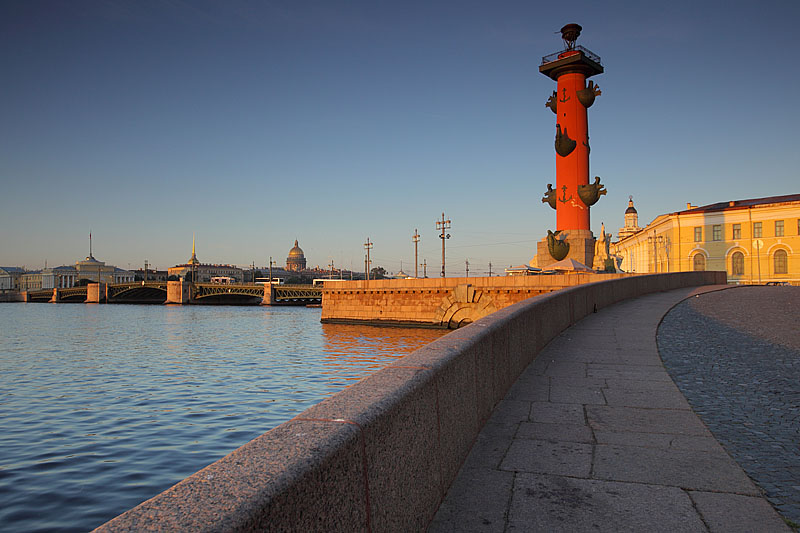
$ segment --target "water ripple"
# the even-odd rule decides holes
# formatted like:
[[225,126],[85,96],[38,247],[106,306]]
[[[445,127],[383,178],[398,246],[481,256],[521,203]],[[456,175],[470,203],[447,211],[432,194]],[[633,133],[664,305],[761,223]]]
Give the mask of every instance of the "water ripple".
[[440,336],[443,332],[319,324],[319,309],[252,307],[0,304],[0,384],[2,388],[0,437],[0,531],[86,531],[154,495],[331,394]]

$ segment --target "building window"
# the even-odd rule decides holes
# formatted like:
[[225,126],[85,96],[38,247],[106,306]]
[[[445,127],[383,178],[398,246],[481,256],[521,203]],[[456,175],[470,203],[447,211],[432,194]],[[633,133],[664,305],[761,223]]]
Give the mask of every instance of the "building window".
[[784,250],[777,250],[774,254],[774,274],[788,274],[788,263],[787,252]]
[[715,241],[721,241],[722,239],[722,225],[713,225],[712,230],[712,240]]
[[705,271],[705,256],[701,253],[697,253],[693,258],[693,271]]
[[733,229],[732,238],[735,240],[741,239],[741,224],[733,224]]
[[701,242],[702,240],[702,227],[695,227],[694,230],[694,242]]
[[762,223],[760,222],[754,222],[753,225],[753,238],[761,238],[762,236]]
[[784,235],[784,221],[782,220],[776,220],[775,223],[775,237],[783,237]]
[[744,276],[744,257],[743,253],[739,252],[735,252],[732,256],[731,267],[731,271],[732,275],[737,276]]

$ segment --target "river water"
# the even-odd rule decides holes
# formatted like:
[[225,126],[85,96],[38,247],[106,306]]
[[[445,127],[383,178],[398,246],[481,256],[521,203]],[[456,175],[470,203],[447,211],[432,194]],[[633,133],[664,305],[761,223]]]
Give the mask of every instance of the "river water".
[[295,307],[171,306],[0,303],[0,531],[87,531],[156,494],[351,383],[444,334],[441,330],[405,329],[320,324],[320,309]]

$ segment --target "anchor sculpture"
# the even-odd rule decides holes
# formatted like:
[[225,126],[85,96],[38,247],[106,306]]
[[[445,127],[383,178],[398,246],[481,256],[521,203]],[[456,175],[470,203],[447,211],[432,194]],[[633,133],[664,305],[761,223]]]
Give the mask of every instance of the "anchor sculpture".
[[555,141],[555,149],[559,156],[565,157],[572,153],[577,146],[577,142],[569,137],[566,127],[562,133],[561,124],[556,124],[557,130]]
[[547,242],[548,250],[552,258],[558,261],[563,260],[569,252],[569,243],[557,237],[561,233],[561,229],[554,232],[550,230],[547,230]]
[[593,206],[598,200],[601,195],[606,195],[607,191],[602,184],[600,184],[600,176],[595,176],[593,184],[578,185],[578,194],[580,198],[586,206]]
[[548,183],[547,186],[547,191],[542,199],[542,203],[547,203],[551,208],[555,210],[557,206],[557,191],[553,188],[552,184]]

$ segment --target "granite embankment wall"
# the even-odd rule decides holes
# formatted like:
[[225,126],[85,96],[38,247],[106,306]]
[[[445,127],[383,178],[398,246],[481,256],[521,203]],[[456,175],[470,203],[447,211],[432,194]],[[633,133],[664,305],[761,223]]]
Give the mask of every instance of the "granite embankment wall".
[[555,275],[454,278],[436,278],[397,280],[348,281],[325,280],[321,321],[331,323],[365,323],[391,325],[407,325],[456,328],[475,321],[498,310],[537,295],[591,282],[634,276],[637,274],[615,274],[572,273]]
[[2,291],[0,294],[0,302],[25,302],[25,297],[21,292],[17,291]]
[[517,303],[443,337],[327,399],[289,421],[264,434],[155,497],[101,526],[98,531],[420,531],[428,525],[486,420],[518,376],[552,338],[591,312],[628,298],[681,287],[726,283],[725,272],[689,272],[620,278],[567,288]]

